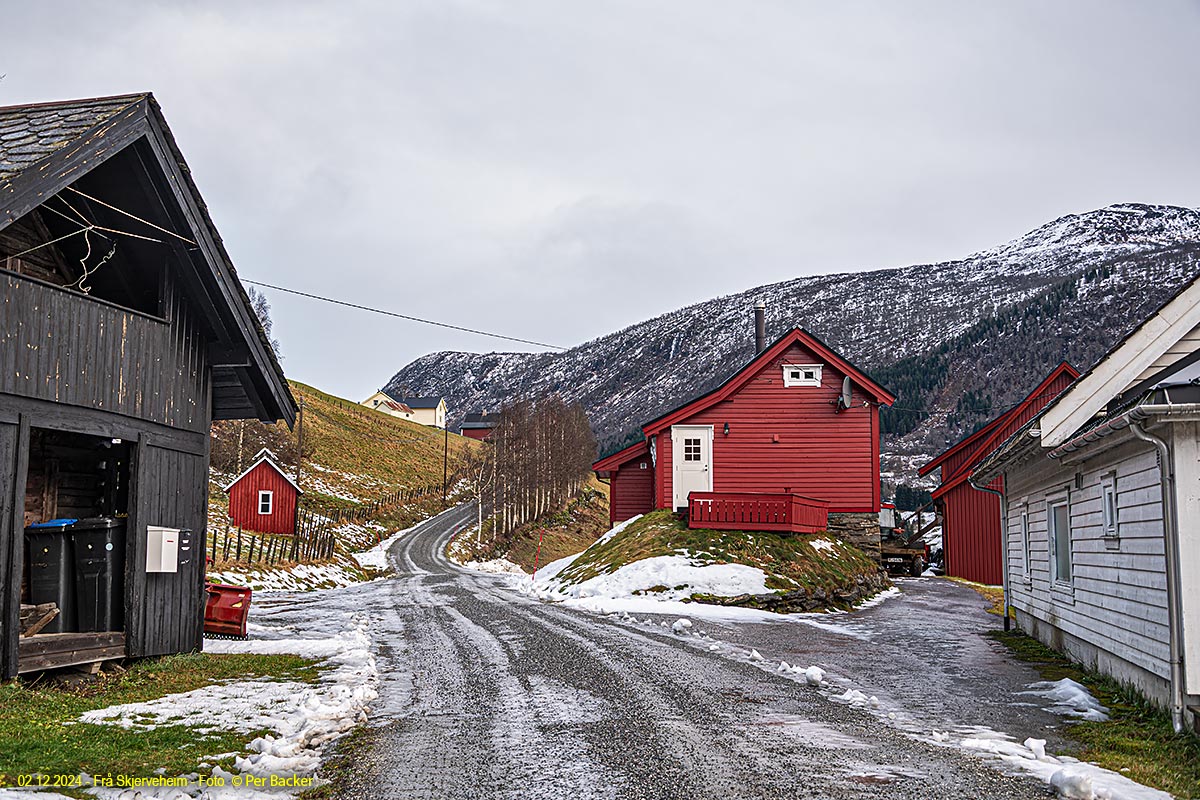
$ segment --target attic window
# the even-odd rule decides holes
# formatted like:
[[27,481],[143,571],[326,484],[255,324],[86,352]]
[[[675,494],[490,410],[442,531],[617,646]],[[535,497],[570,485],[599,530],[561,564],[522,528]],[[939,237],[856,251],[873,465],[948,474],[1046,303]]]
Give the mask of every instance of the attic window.
[[785,387],[820,387],[822,380],[822,364],[794,364],[783,366],[783,383]]

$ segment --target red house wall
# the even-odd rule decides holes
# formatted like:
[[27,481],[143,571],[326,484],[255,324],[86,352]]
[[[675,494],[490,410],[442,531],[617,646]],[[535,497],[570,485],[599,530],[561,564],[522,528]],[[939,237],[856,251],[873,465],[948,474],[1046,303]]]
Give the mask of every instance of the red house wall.
[[491,435],[492,429],[469,428],[460,431],[461,435],[465,437],[477,440],[485,440]]
[[[999,497],[977,490],[964,480],[940,496],[943,504],[943,545],[947,575],[991,585],[1000,585],[1003,580],[1003,560]],[[972,469],[1042,410],[1046,405],[1071,384],[1073,377],[1065,372],[1025,403],[985,440],[948,460],[942,466],[943,481],[952,480],[964,469]],[[1003,483],[998,478],[990,487],[1003,490]]]
[[[625,463],[613,473],[610,479],[610,524],[615,524],[640,514],[648,513],[654,509],[654,493],[653,488],[654,470],[651,466],[649,453]],[[640,468],[644,462],[646,469]]]
[[[944,494],[943,545],[947,575],[990,585],[1002,584],[1002,549],[999,519],[1001,503],[996,495],[977,490],[968,483],[962,483]],[[993,486],[1000,487],[998,480]]]
[[[298,497],[295,488],[276,470],[262,461],[229,489],[229,515],[234,524],[244,529],[264,533],[294,534],[296,509]],[[260,490],[273,492],[272,514],[264,515],[258,513],[258,494]]]
[[[799,344],[793,344],[780,356],[763,365],[735,395],[676,424],[714,426],[712,466],[714,491],[792,492],[829,501],[831,512],[878,512],[880,503],[878,406],[862,406],[868,396],[857,387],[853,394],[853,407],[835,415],[834,404],[841,391],[844,374]],[[657,431],[657,508],[671,508],[673,466],[670,426]],[[823,363],[821,387],[784,387],[782,379],[783,364]],[[730,435],[723,434],[724,424],[729,423]]]

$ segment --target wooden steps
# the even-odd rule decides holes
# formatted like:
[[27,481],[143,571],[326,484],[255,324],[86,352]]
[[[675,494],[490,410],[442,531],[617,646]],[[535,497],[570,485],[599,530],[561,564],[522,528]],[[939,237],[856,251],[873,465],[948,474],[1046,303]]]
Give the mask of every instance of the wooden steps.
[[40,634],[18,638],[18,673],[20,674],[124,658],[126,654],[126,641],[125,632],[112,632],[66,633]]

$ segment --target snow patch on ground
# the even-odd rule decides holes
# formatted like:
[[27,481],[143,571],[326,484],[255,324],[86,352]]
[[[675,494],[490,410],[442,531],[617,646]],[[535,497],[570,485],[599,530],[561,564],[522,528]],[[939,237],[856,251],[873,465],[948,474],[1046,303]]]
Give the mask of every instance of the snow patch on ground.
[[352,629],[321,639],[205,640],[207,652],[289,653],[322,660],[327,668],[317,684],[255,680],[222,683],[145,702],[120,705],[88,712],[79,719],[83,723],[117,725],[125,728],[146,729],[165,724],[181,724],[209,730],[272,731],[247,743],[250,754],[234,756],[234,770],[259,777],[309,775],[317,772],[323,747],[366,719],[367,706],[378,695],[375,687],[378,677],[365,618]]
[[1058,681],[1045,681],[1029,684],[1029,690],[1020,694],[1040,697],[1052,702],[1046,709],[1053,713],[1089,721],[1107,721],[1109,709],[1101,704],[1089,691],[1086,687],[1069,678],[1064,678]]
[[836,548],[836,545],[832,542],[826,539],[817,539],[809,542],[810,546],[819,552],[822,551],[832,550]]
[[248,587],[259,593],[307,591],[318,589],[346,587],[362,581],[362,576],[339,564],[298,564],[285,569],[211,570],[207,573],[207,580],[217,583]]
[[522,567],[504,558],[498,558],[485,561],[468,561],[461,566],[480,572],[495,574],[511,574],[523,576],[527,574]]

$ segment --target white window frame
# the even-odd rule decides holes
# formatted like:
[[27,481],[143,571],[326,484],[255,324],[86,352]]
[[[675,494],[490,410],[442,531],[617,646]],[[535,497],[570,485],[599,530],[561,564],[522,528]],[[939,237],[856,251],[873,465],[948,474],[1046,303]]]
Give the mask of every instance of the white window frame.
[[1102,535],[1107,539],[1116,539],[1119,534],[1119,509],[1116,488],[1116,476],[1114,472],[1101,477]]
[[1019,525],[1023,557],[1023,566],[1024,574],[1027,580],[1031,577],[1031,553],[1029,519],[1029,510],[1027,502],[1021,506],[1019,514]]
[[[786,364],[782,366],[783,383],[784,387],[819,387],[822,383],[822,364]],[[801,371],[802,376],[805,371],[813,371],[813,378],[804,377],[796,378],[790,377],[790,373],[796,370]]]
[[[273,514],[273,491],[269,490],[258,490],[258,514],[266,516]],[[266,509],[264,512],[264,499],[266,502]]]
[[[1073,563],[1071,517],[1071,508],[1069,495],[1059,495],[1047,499],[1046,512],[1047,516],[1046,521],[1048,544],[1049,568],[1052,585],[1060,585],[1064,587],[1070,587],[1073,582]],[[1066,509],[1066,528],[1065,535],[1067,550],[1067,563],[1068,573],[1065,578],[1059,574],[1058,560],[1059,550],[1059,531],[1055,522],[1055,509],[1061,507]]]

